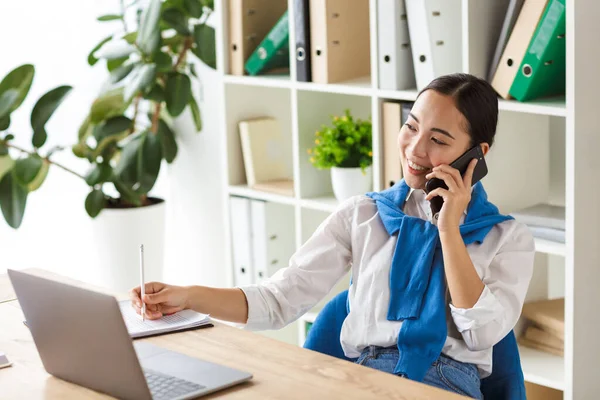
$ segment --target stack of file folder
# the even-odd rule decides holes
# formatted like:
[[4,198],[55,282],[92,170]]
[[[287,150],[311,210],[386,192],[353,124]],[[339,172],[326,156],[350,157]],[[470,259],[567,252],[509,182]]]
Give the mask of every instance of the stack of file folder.
[[534,237],[561,243],[565,243],[565,208],[563,207],[546,204],[539,204],[520,210],[511,214],[515,219],[527,225],[531,231]]
[[[548,96],[565,94],[566,84],[566,43],[565,39],[566,23],[566,0],[511,0],[507,12],[490,71],[491,84],[502,98],[508,99],[514,98],[520,101],[525,101]],[[497,58],[501,51],[503,56]]]

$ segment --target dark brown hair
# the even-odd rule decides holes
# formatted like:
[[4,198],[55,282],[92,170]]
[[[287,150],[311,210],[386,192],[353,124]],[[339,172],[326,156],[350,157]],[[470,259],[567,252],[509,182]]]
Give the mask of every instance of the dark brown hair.
[[456,73],[438,77],[432,81],[423,89],[419,92],[419,96],[427,90],[434,90],[439,93],[450,96],[454,99],[456,108],[462,113],[467,122],[466,130],[471,138],[471,146],[486,142],[491,147],[494,141],[498,117],[498,100],[496,92],[488,82],[473,75],[461,73]]

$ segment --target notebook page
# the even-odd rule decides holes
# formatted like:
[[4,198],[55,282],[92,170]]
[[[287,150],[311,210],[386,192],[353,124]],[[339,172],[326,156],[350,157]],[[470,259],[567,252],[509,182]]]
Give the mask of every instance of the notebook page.
[[169,316],[164,316],[158,320],[148,320],[142,321],[141,316],[137,314],[131,305],[131,301],[128,300],[119,302],[120,309],[129,333],[132,337],[142,333],[150,333],[170,331],[195,326],[199,326],[210,322],[210,317],[205,314],[198,313],[192,310],[184,310]]

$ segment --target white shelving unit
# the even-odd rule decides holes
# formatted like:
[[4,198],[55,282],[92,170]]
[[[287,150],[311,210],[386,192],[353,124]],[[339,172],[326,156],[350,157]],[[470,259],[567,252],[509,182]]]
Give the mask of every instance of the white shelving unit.
[[[600,56],[596,42],[600,2],[593,0],[568,0],[567,5],[567,96],[522,103],[512,100],[499,100],[500,113],[496,142],[487,158],[490,172],[483,182],[491,200],[505,213],[540,202],[566,206],[566,244],[536,239],[536,268],[528,296],[532,300],[560,295],[565,297],[565,357],[558,357],[527,348],[520,349],[526,381],[564,391],[564,399],[595,398],[600,388],[596,360],[600,350],[596,334],[600,328],[600,291],[595,288],[600,279],[600,211],[597,205],[600,189],[595,184],[600,167],[597,101],[600,85],[597,73]],[[333,195],[328,171],[318,171],[309,163],[306,149],[312,146],[315,130],[329,122],[329,115],[342,113],[344,108],[350,108],[355,116],[371,119],[373,124],[374,190],[381,190],[381,103],[386,100],[414,101],[418,90],[391,91],[378,89],[377,75],[376,0],[370,0],[370,22],[371,54],[371,76],[343,83],[326,85],[295,81],[295,63],[292,52],[290,76],[232,76],[228,74],[228,0],[215,2],[219,23],[217,27],[217,59],[223,89],[211,97],[220,101],[223,163],[220,167],[224,170],[223,201],[227,205],[230,194],[290,205],[294,209],[296,243],[298,248],[338,204]],[[238,120],[272,115],[279,120],[287,141],[284,149],[294,181],[295,197],[288,197],[247,188],[237,125]],[[484,77],[495,46],[496,33],[490,30],[498,28],[509,0],[462,0],[463,50],[463,71]],[[302,323],[315,317],[317,310],[331,297],[348,286],[345,279],[313,311],[303,317],[280,339],[300,344]],[[228,274],[230,285],[234,285],[231,249],[229,210],[227,206],[223,217],[227,239]],[[290,49],[295,43],[291,0],[287,0],[290,14]],[[552,280],[554,290],[548,289]]]

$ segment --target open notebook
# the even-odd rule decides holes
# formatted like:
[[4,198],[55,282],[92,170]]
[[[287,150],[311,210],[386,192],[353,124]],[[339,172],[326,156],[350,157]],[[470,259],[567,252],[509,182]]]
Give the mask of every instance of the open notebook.
[[192,310],[184,310],[168,316],[164,316],[158,320],[142,320],[132,307],[130,300],[124,300],[119,302],[120,309],[129,333],[133,339],[163,334],[173,332],[212,326],[210,317],[205,314],[198,313]]

